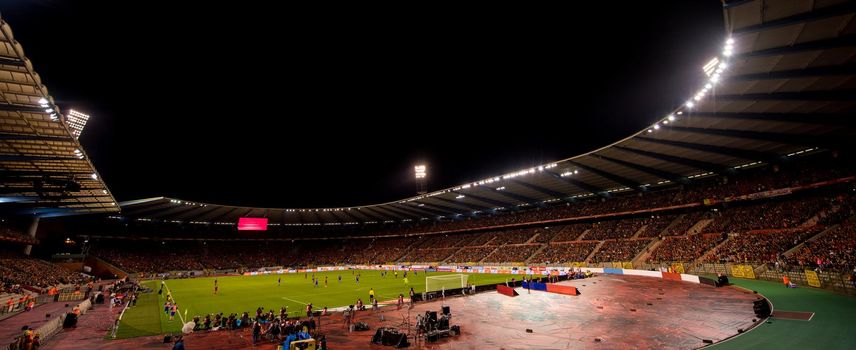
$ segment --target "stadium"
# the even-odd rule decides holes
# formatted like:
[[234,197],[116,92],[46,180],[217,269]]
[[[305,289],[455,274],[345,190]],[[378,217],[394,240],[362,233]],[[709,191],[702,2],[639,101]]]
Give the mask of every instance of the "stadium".
[[[265,100],[259,107],[230,91],[203,101],[182,101],[191,110],[211,104],[226,115],[196,135],[180,130],[190,141],[171,138],[168,128],[180,129],[180,112],[152,111],[168,93],[130,94],[118,111],[169,115],[152,121],[165,134],[149,135],[136,119],[129,132],[86,110],[106,110],[113,97],[89,96],[87,83],[73,79],[90,71],[68,72],[62,61],[103,68],[112,80],[126,77],[189,90],[253,90],[260,86],[239,86],[190,74],[154,74],[142,65],[180,59],[181,54],[153,48],[168,31],[192,51],[210,40],[230,41],[229,27],[212,37],[159,28],[147,17],[146,42],[127,32],[125,41],[146,47],[132,53],[139,60],[111,66],[95,54],[62,55],[47,47],[72,44],[86,52],[86,38],[65,44],[18,41],[29,29],[62,37],[63,23],[52,26],[22,7],[0,5],[0,190],[0,341],[9,349],[379,349],[408,347],[418,349],[856,349],[856,162],[856,3],[849,1],[769,0],[723,0],[705,13],[721,27],[687,61],[705,56],[691,67],[667,67],[686,76],[675,90],[686,93],[656,101],[657,116],[639,116],[646,124],[627,133],[605,133],[588,146],[585,127],[563,119],[532,128],[554,130],[565,137],[541,145],[579,143],[584,150],[501,172],[467,156],[466,146],[434,152],[466,160],[447,164],[454,177],[434,176],[444,162],[406,162],[406,181],[391,180],[400,158],[382,156],[387,149],[415,152],[397,138],[324,150],[325,133],[296,126],[286,138],[300,138],[301,148],[265,150],[244,146],[267,133],[242,129],[241,121],[260,129],[274,129],[266,118],[253,119],[254,111],[289,109],[290,102]],[[513,141],[541,121],[523,117],[488,121],[511,129],[500,146],[474,136],[481,127],[448,134],[435,130],[419,135],[430,144],[452,144],[465,137],[511,152],[520,146]],[[345,190],[310,168],[281,161],[292,156],[344,160],[331,171],[342,177],[359,172]],[[262,59],[247,59],[255,37],[207,59],[248,72]],[[47,2],[48,19],[73,20],[87,10]],[[128,18],[90,13],[106,22],[93,24],[93,38]],[[184,148],[210,161],[182,160],[184,170],[164,159]],[[286,173],[304,173],[301,181],[280,186],[272,175],[292,180]],[[34,56],[60,56],[44,65],[24,54],[32,44]],[[46,85],[66,79],[75,82],[50,94]],[[330,119],[319,122],[332,129],[349,129],[349,124]],[[148,141],[128,154],[122,139]],[[223,156],[200,139],[237,150]],[[245,175],[239,178],[218,172],[228,166]],[[271,191],[269,202],[246,188]],[[681,47],[679,43],[664,34],[662,46]],[[684,26],[703,25],[704,19],[685,18]],[[216,80],[235,71],[208,71]],[[290,190],[303,204],[284,202]],[[633,101],[589,108],[622,108]],[[123,51],[125,42],[98,52]],[[590,87],[598,95],[622,92]],[[367,164],[394,164],[377,171]],[[167,180],[154,180],[158,173],[169,173]],[[100,92],[125,89],[103,85]]]

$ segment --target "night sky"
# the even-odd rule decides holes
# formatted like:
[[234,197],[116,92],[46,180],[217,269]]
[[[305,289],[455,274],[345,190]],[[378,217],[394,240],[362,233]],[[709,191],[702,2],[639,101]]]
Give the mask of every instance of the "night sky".
[[720,1],[601,2],[557,8],[435,8],[347,7],[289,8],[269,7],[271,2],[199,2],[195,7],[174,1],[0,1],[0,11],[61,109],[73,108],[93,115],[80,141],[118,201],[163,196],[213,203],[273,207],[324,207],[372,204],[414,195],[413,164],[424,161],[429,166],[429,189],[435,190],[569,157],[609,144],[654,122],[689,97],[702,81],[701,66],[714,55],[725,39]]

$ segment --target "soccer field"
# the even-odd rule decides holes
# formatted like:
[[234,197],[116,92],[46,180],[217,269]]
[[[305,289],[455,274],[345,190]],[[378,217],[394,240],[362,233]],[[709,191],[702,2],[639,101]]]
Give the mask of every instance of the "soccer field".
[[[422,272],[415,276],[408,272],[408,285],[404,283],[402,271],[396,279],[391,271],[383,278],[378,270],[346,270],[338,271],[315,272],[319,280],[317,288],[312,282],[312,274],[295,274],[217,277],[219,289],[217,295],[213,294],[214,277],[186,279],[166,280],[166,286],[179,306],[183,318],[186,309],[188,320],[195,316],[221,312],[225,315],[232,313],[240,314],[246,311],[254,318],[256,308],[261,307],[266,311],[272,309],[277,315],[281,307],[287,306],[290,317],[305,315],[305,305],[311,303],[317,311],[324,307],[333,308],[355,304],[359,297],[369,307],[369,289],[373,288],[376,296],[381,302],[395,299],[402,293],[407,299],[411,286],[418,293],[425,291],[426,273]],[[137,306],[127,310],[120,325],[117,337],[122,338],[180,332],[182,322],[177,314],[172,322],[163,311],[166,294],[158,295],[157,291],[160,287],[160,281],[148,281],[143,284],[155,292],[139,295]],[[495,284],[503,282],[513,276],[496,274],[467,274],[469,283],[475,285]],[[454,273],[430,272],[428,276],[450,275]],[[356,274],[360,274],[360,282],[356,284]],[[281,285],[277,284],[277,278],[281,278]],[[323,285],[327,277],[327,288]]]

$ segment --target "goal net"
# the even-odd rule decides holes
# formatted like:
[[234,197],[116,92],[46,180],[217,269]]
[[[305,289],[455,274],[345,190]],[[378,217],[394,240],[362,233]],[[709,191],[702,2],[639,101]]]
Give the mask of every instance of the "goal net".
[[455,289],[460,288],[465,288],[467,285],[467,274],[448,274],[450,275],[428,276],[426,278],[426,292]]

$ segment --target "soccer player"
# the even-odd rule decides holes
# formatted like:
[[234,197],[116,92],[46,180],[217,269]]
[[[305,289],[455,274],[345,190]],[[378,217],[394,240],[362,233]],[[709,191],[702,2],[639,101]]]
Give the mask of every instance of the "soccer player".
[[328,280],[327,276],[325,276],[325,280],[324,285],[325,288],[328,287]]
[[356,278],[356,283],[359,284],[359,275],[357,275]]
[[218,294],[218,286],[216,282],[216,279],[215,282],[213,292],[213,294],[216,295]]
[[407,277],[405,277],[403,278],[404,282],[405,285],[409,285],[409,282]]
[[318,286],[318,279],[314,279],[314,288],[317,288]]
[[341,283],[342,279],[341,275],[338,275],[338,282]]
[[278,277],[277,283],[278,281],[278,286],[281,286],[281,277]]
[[173,305],[170,311],[170,321],[174,320],[174,317],[177,311],[178,311],[178,307],[177,303]]
[[395,272],[394,270],[394,278],[397,278],[398,273],[397,269]]
[[369,294],[370,296],[370,300],[373,299],[374,299],[375,293],[373,289],[374,288],[370,288]]

